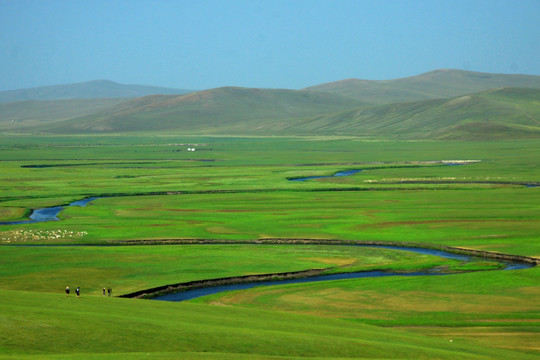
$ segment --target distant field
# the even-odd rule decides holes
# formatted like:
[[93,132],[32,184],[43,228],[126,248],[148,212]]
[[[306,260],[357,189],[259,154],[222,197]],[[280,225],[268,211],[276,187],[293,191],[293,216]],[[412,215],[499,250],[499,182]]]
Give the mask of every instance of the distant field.
[[[494,189],[377,191],[355,191],[285,192],[118,197],[100,199],[83,208],[73,207],[65,210],[61,215],[62,221],[20,225],[15,228],[26,231],[15,237],[13,227],[3,226],[0,236],[6,243],[11,233],[11,243],[55,243],[59,242],[94,243],[134,239],[213,239],[252,240],[268,238],[301,238],[415,242],[467,247],[526,255],[540,255],[540,244],[535,240],[538,233],[538,191],[534,188],[501,188]],[[85,236],[69,238],[33,237],[33,233],[58,231],[86,232]],[[516,196],[524,200],[515,203]]]
[[[31,231],[65,230],[88,233],[76,241],[86,243],[133,239],[205,238],[216,239],[252,239],[278,237],[297,237],[363,240],[413,241],[505,251],[526,255],[540,255],[536,235],[539,228],[538,188],[523,186],[526,182],[540,183],[538,151],[540,146],[536,141],[485,143],[450,142],[364,142],[351,139],[276,138],[272,139],[244,138],[157,138],[153,144],[147,139],[138,144],[138,138],[11,138],[0,152],[3,159],[0,181],[4,190],[1,196],[0,219],[4,221],[20,219],[32,208],[65,204],[89,196],[123,195],[98,199],[85,208],[71,207],[61,213],[62,221],[21,225],[16,228]],[[366,169],[352,176],[327,178],[295,183],[286,179],[304,176],[327,175],[347,169]],[[437,160],[480,160],[467,165],[443,166]],[[0,233],[6,240],[13,228],[2,226]],[[185,151],[189,147],[198,148],[195,152]]]
[[[112,286],[116,295],[161,285],[201,279],[321,268],[388,269],[418,269],[436,265],[457,266],[456,262],[433,257],[351,247],[223,244],[219,245],[101,246],[6,246],[44,244],[119,244],[124,241],[194,239],[240,241],[307,238],[352,241],[383,241],[452,246],[540,257],[540,187],[530,186],[540,182],[540,142],[534,141],[461,142],[415,141],[369,141],[354,137],[197,137],[156,134],[152,136],[0,136],[0,221],[24,220],[32,209],[66,204],[89,196],[105,196],[84,207],[69,207],[60,214],[61,221],[0,226],[0,295],[4,307],[0,314],[0,359],[136,358],[237,359],[341,358],[472,359],[539,359],[538,268],[515,271],[490,271],[435,277],[348,280],[328,283],[290,285],[214,296],[177,304],[145,300],[102,298],[101,288]],[[350,169],[364,169],[350,177],[329,177],[300,182],[287,179],[308,176],[325,176]],[[62,292],[66,285],[83,289],[81,299],[66,297]],[[446,166],[441,160],[479,160],[458,166]]]

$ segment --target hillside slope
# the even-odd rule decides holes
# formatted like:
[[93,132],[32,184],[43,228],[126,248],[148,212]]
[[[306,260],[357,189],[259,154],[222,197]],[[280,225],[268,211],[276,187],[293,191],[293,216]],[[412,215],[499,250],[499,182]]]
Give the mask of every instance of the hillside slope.
[[295,119],[306,118],[321,114],[355,108],[361,105],[361,102],[337,95],[302,91],[240,88],[236,87],[224,87],[180,96],[160,95],[139,98],[118,105],[110,109],[88,116],[70,120],[42,128],[44,131],[67,133],[90,132],[161,131],[184,131],[192,133],[249,133],[287,128]]
[[156,94],[183,94],[191,92],[191,90],[179,89],[140,85],[128,85],[106,80],[97,80],[72,84],[59,85],[4,91],[0,92],[0,103],[5,102],[12,102],[30,100],[51,100],[68,99],[91,98],[127,98],[138,97]]
[[540,138],[540,89],[502,88],[454,98],[422,101],[365,107],[349,111],[321,116],[290,129],[296,133],[307,132],[330,132],[336,134],[350,134],[412,139],[505,139]]
[[540,89],[518,88],[501,88],[449,99],[441,99],[384,105],[360,106],[352,100],[335,95],[303,91],[283,90],[266,90],[239,88],[221,88],[180,96],[157,95],[131,100],[96,114],[39,127],[41,131],[57,133],[168,132],[172,131],[194,134],[280,135],[349,135],[411,139],[515,139],[540,137]]
[[442,98],[448,98],[495,88],[507,87],[540,88],[540,76],[524,75],[496,74],[449,69],[447,70],[437,70],[411,77],[383,81],[371,80],[350,79],[317,85],[303,89],[310,91],[319,91],[342,95],[374,104],[385,104]]
[[64,120],[87,115],[103,110],[126,101],[126,98],[107,98],[103,99],[70,99],[45,101],[41,100],[33,100],[4,103],[0,103],[0,129],[20,129],[38,125],[49,122]]

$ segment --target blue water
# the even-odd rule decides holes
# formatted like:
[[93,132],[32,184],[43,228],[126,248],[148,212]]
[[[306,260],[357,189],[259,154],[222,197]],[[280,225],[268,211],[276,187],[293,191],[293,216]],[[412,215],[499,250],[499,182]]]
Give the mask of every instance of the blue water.
[[359,172],[363,171],[363,169],[355,169],[353,170],[340,171],[332,175],[322,176],[312,176],[308,177],[296,178],[288,179],[291,181],[305,181],[315,179],[326,178],[337,177],[348,176],[353,175]]
[[[350,176],[362,171],[366,169],[355,169],[353,170],[349,170],[337,172],[336,173],[332,175],[320,176],[314,176],[295,178],[291,178],[287,180],[291,181],[298,181],[298,182],[324,178],[329,178],[346,176]],[[460,163],[446,163],[443,165],[448,166],[461,166],[466,164]],[[526,187],[530,188],[539,187],[540,185],[534,184],[525,184]]]
[[227,291],[242,290],[260,286],[265,286],[280,285],[298,283],[305,283],[325,281],[362,278],[375,277],[394,276],[398,275],[405,276],[434,275],[443,275],[443,273],[431,273],[425,272],[405,273],[401,274],[378,271],[365,271],[367,272],[348,273],[325,275],[304,278],[273,281],[265,281],[226,285],[211,287],[195,289],[177,293],[169,294],[153,298],[151,300],[173,301],[178,302],[192,299],[203,296],[210,295]]
[[25,224],[41,222],[52,221],[59,221],[58,214],[65,208],[69,206],[78,206],[83,207],[92,201],[99,198],[97,197],[92,197],[79,200],[75,201],[66,206],[60,206],[45,208],[37,209],[33,211],[28,220],[5,222],[0,222],[0,225],[8,225]]
[[[163,295],[158,297],[152,298],[152,300],[171,301],[179,302],[192,299],[203,296],[215,294],[223,292],[248,289],[260,286],[268,286],[289,284],[296,283],[306,283],[323,281],[364,278],[395,276],[421,276],[448,275],[448,273],[433,271],[427,271],[407,273],[399,273],[376,271],[362,271],[364,272],[344,273],[340,274],[324,275],[304,278],[273,281],[264,281],[225,285],[195,289]],[[426,249],[422,248],[389,246],[370,246],[365,247],[385,248],[395,250],[406,251],[436,256],[464,261],[470,261],[472,257],[464,255],[455,254],[439,250]],[[506,265],[505,270],[515,270],[529,268],[533,265],[519,263],[503,263]]]

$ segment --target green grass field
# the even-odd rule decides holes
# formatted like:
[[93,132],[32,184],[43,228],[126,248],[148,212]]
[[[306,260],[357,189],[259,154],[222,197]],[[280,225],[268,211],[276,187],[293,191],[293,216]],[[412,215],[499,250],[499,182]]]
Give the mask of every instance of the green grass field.
[[112,287],[118,295],[167,284],[240,275],[260,274],[297,271],[312,269],[342,269],[342,271],[379,269],[398,270],[411,270],[442,266],[452,266],[457,264],[457,260],[446,260],[431,256],[379,249],[348,246],[334,246],[298,245],[294,246],[278,245],[217,245],[111,246],[84,246],[18,247],[8,246],[0,247],[2,284],[10,289],[17,290],[58,293],[62,291],[67,285],[83,287],[85,295],[101,295],[103,287]]
[[[0,226],[0,334],[0,359],[137,358],[234,359],[314,359],[357,358],[408,359],[540,359],[540,321],[538,268],[515,271],[486,271],[431,277],[367,279],[259,288],[178,303],[103,297],[100,289],[111,286],[115,295],[178,282],[233,276],[324,268],[334,271],[381,269],[411,270],[440,265],[459,268],[458,262],[433,257],[354,247],[232,244],[201,245],[117,246],[125,241],[147,241],[204,239],[246,242],[268,239],[316,239],[342,241],[385,241],[450,246],[540,257],[540,187],[526,187],[524,183],[540,183],[539,141],[457,142],[413,141],[368,141],[352,137],[222,137],[156,136],[42,136],[0,135],[0,221],[22,220],[34,208],[61,205],[89,196],[105,196],[84,207],[69,207],[60,214],[61,221]],[[304,176],[327,175],[347,169],[366,169],[356,175],[295,182],[286,179]],[[460,166],[442,166],[440,160],[481,160]],[[66,285],[83,289],[80,299],[62,293]],[[27,246],[36,245],[117,245],[113,246]]]

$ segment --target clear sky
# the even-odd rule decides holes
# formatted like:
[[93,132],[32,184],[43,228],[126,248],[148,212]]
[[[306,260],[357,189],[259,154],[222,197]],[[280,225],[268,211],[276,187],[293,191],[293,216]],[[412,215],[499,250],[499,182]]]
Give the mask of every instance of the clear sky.
[[516,73],[540,75],[540,0],[216,0],[0,0],[0,90],[5,90],[106,79],[127,84],[140,84],[199,90],[225,86],[233,86],[295,89],[348,78],[379,80],[406,77],[441,68],[452,68],[495,73]]

